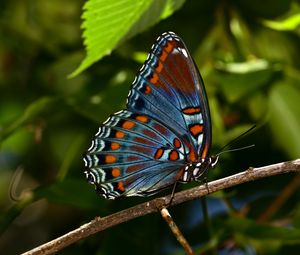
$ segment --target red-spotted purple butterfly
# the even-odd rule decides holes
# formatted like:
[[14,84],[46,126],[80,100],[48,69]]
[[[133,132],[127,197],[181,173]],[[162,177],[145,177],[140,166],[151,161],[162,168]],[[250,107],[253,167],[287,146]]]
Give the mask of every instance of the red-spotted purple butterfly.
[[201,175],[217,163],[218,156],[208,157],[211,144],[211,128],[209,107],[203,81],[196,66],[183,41],[174,32],[166,32],[161,35],[152,47],[147,59],[137,75],[129,92],[126,109],[112,115],[102,124],[84,158],[87,179],[90,183],[95,185],[97,191],[107,199],[113,199],[120,196],[149,196],[179,181],[184,183],[199,179]]

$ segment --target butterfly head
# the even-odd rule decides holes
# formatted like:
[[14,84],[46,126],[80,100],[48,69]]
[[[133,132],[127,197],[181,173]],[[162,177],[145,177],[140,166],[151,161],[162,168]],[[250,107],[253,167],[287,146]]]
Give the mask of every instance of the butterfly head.
[[200,159],[199,161],[193,162],[188,163],[185,168],[183,178],[182,177],[183,182],[187,182],[191,181],[196,180],[198,181],[203,174],[208,170],[212,168],[217,164],[219,157],[219,155],[215,155],[217,156],[213,156],[205,158]]

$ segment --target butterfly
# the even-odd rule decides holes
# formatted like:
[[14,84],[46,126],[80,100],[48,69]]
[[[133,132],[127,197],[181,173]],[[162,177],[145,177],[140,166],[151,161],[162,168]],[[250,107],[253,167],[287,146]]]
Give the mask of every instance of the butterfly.
[[172,32],[164,32],[155,42],[145,62],[135,77],[128,95],[126,109],[111,115],[100,127],[94,138],[90,147],[84,157],[86,177],[89,183],[94,185],[98,193],[108,199],[114,199],[121,196],[150,196],[171,185],[181,182],[185,183],[199,179],[208,170],[216,165],[219,156],[208,156],[211,146],[212,136],[209,106],[203,82],[198,70],[182,39]]

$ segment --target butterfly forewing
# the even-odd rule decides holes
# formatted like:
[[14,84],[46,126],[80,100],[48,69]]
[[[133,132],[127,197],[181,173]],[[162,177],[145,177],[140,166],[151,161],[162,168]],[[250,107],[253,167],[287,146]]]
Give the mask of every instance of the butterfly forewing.
[[211,141],[211,135],[209,110],[204,87],[202,80],[192,58],[182,40],[174,33],[168,32],[159,37],[154,45],[146,61],[142,67],[135,80],[129,93],[127,107],[131,111],[143,113],[167,123],[182,137],[188,141],[192,146],[198,156],[202,151],[205,158],[209,150],[204,150],[205,145]]

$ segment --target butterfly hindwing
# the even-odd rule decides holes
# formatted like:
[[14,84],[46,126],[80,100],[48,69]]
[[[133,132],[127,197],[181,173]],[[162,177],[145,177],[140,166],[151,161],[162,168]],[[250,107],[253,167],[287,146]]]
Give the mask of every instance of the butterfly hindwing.
[[96,185],[101,194],[110,198],[116,197],[122,195],[140,195],[149,194],[172,184],[180,179],[179,170],[184,167],[186,150],[188,150],[178,136],[163,124],[146,115],[137,114],[124,110],[113,115],[101,126],[92,143],[85,158],[86,165],[89,169],[87,175],[90,182]]

